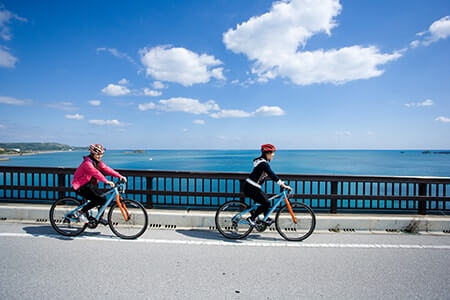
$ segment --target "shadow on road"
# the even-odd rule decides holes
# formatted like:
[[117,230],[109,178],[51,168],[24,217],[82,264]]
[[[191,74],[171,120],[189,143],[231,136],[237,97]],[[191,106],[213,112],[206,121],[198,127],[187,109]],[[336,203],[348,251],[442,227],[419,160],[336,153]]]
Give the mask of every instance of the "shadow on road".
[[[77,238],[78,237],[63,236],[58,233],[49,225],[45,225],[43,226],[29,226],[22,228],[25,232],[34,236],[43,236],[60,240],[72,240]],[[111,237],[112,235],[105,234],[101,232],[94,232],[86,231],[82,233],[81,232],[80,236],[89,236],[98,237],[100,236]]]
[[220,240],[225,242],[234,243],[241,243],[246,240],[257,241],[277,241],[281,239],[279,238],[267,236],[262,236],[261,234],[253,232],[249,234],[246,238],[242,239],[228,239],[222,236],[218,231],[202,230],[184,230],[178,229],[176,232],[184,235],[190,237],[202,239],[216,240]]

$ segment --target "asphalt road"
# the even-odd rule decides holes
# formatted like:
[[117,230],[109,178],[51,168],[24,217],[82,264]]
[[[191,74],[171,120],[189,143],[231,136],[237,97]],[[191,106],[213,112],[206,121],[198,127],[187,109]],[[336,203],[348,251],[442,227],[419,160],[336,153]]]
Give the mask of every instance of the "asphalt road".
[[139,240],[127,241],[116,238],[107,227],[91,230],[78,237],[69,239],[60,236],[47,224],[18,224],[2,222],[0,226],[0,298],[5,299],[228,299],[450,299],[450,235],[328,233],[314,234],[303,243],[287,242],[275,233],[253,234],[243,241],[224,240],[217,232],[184,230],[148,230]]

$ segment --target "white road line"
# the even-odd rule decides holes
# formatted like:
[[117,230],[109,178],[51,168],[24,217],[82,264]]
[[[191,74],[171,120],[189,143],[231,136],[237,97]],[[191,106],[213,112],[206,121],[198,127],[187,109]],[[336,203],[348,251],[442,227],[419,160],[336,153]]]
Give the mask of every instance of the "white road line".
[[0,237],[33,238],[52,238],[80,240],[98,241],[117,242],[147,243],[152,244],[169,244],[190,245],[213,246],[225,246],[248,247],[283,247],[306,248],[347,248],[370,249],[423,249],[446,250],[450,250],[450,245],[429,245],[407,244],[348,244],[326,243],[283,242],[268,242],[242,241],[225,241],[219,240],[215,241],[193,240],[178,240],[156,239],[146,239],[142,238],[135,240],[125,240],[113,237],[97,237],[81,236],[72,238],[49,234],[43,235],[35,235],[24,233],[0,233]]

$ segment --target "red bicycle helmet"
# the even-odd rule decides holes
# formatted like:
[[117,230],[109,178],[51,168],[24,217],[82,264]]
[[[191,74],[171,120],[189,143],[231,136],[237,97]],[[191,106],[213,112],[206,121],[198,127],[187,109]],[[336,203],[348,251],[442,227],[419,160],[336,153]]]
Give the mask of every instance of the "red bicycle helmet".
[[261,147],[261,151],[264,152],[274,152],[276,151],[276,147],[274,145],[270,144],[263,144]]
[[91,144],[89,147],[89,149],[90,153],[94,154],[103,155],[106,149],[100,144]]

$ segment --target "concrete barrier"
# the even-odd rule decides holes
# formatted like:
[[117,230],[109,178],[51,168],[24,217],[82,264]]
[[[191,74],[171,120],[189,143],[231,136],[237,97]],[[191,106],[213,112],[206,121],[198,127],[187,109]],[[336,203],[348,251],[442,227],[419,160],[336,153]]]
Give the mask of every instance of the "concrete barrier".
[[[390,215],[358,214],[317,214],[317,219],[316,232],[382,232],[395,233],[399,232],[418,233],[431,233],[450,234],[450,216],[418,215]],[[215,230],[215,211],[179,210],[157,209],[148,209],[149,219],[149,227],[155,229],[204,229]],[[0,204],[0,222],[16,222],[49,223],[49,205],[9,204]],[[273,231],[276,229],[273,224],[268,230]]]

